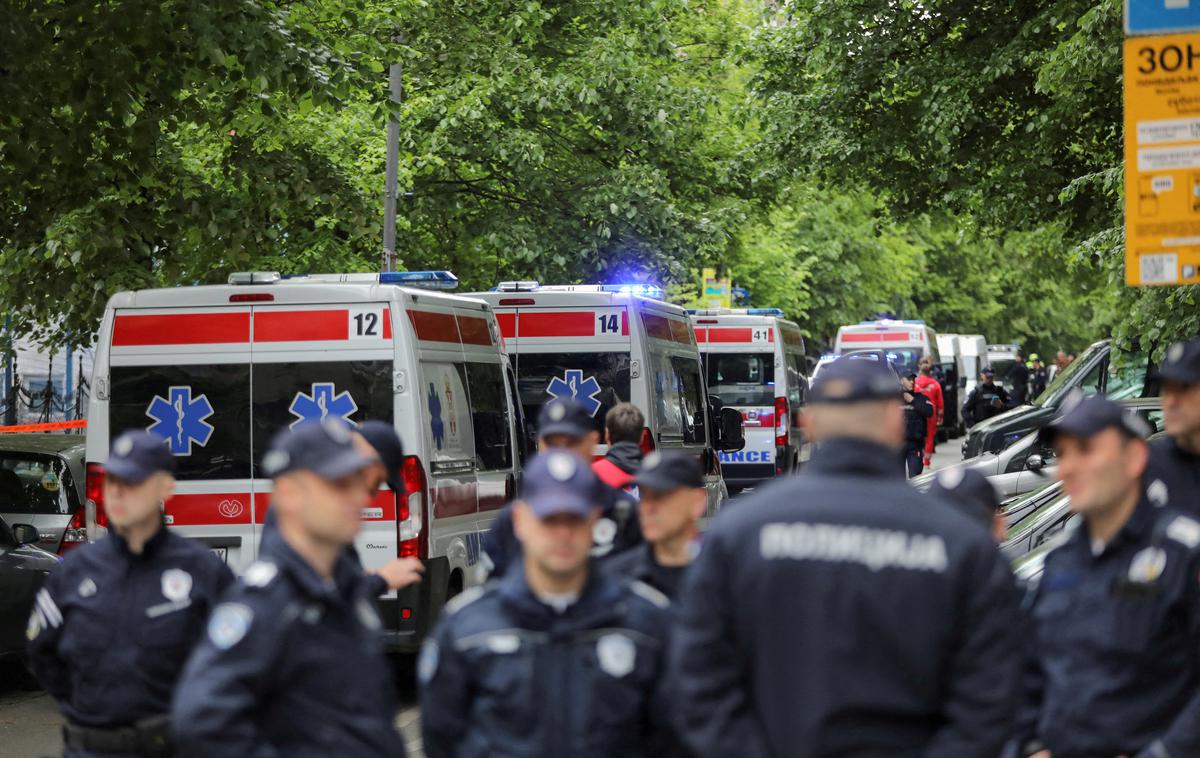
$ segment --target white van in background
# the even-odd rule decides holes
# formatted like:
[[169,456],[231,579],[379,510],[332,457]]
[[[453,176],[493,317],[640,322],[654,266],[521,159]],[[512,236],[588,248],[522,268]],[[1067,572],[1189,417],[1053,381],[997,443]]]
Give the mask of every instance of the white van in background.
[[496,320],[486,302],[397,285],[453,281],[447,271],[281,277],[275,272],[232,274],[227,285],[120,292],[110,299],[100,327],[88,417],[86,487],[95,525],[106,526],[102,484],[111,438],[128,428],[142,428],[164,436],[178,461],[177,493],[165,506],[166,521],[173,528],[208,545],[238,573],[256,559],[273,484],[259,468],[266,448],[277,431],[306,419],[341,418],[351,424],[377,418],[394,424],[404,445],[403,492],[384,491],[363,514],[363,528],[356,545],[366,568],[379,567],[401,555],[424,559],[427,573],[419,586],[388,594],[378,603],[392,648],[415,649],[446,600],[476,580],[481,540],[495,513],[513,495],[521,460],[518,407]]
[[810,454],[799,423],[799,414],[806,401],[808,389],[804,340],[799,325],[786,319],[780,309],[755,308],[750,309],[707,309],[690,311],[693,328],[704,362],[709,392],[717,396],[725,408],[735,408],[741,413],[745,429],[746,447],[741,451],[720,453],[723,476],[732,495],[776,476],[794,471]]

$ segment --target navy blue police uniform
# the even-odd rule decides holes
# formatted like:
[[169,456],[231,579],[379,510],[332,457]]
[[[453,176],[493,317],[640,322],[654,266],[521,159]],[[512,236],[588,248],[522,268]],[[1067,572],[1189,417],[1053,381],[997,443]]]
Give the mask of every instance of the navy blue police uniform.
[[[648,586],[623,580],[589,567],[587,582],[576,600],[556,609],[532,592],[519,561],[500,579],[468,591],[450,603],[431,638],[425,642],[418,664],[424,751],[429,758],[471,758],[536,755],[593,757],[662,755],[673,740],[664,677],[669,618],[666,598]],[[586,517],[593,504],[591,470],[566,452],[551,452],[532,459],[526,472],[524,500],[539,517],[566,512]]]
[[[1200,520],[1200,454],[1183,449],[1174,438],[1165,436],[1150,442],[1150,460],[1143,478],[1149,499],[1157,505],[1165,505]],[[1159,379],[1186,385],[1200,384],[1200,338],[1174,344],[1168,349],[1164,360],[1157,373]]]
[[[911,477],[919,475],[924,469],[924,454],[928,429],[928,419],[934,415],[934,407],[928,398],[914,388],[909,394],[912,399],[904,402],[905,420],[905,447],[904,451],[905,471]],[[917,374],[909,374],[909,378],[915,379]]]
[[[341,556],[330,579],[325,579],[277,533],[213,612],[205,635],[187,665],[171,712],[180,755],[193,756],[404,756],[404,745],[394,727],[395,700],[372,590],[359,566]],[[274,477],[303,468],[327,479],[338,479],[364,467],[367,461],[354,447],[347,429],[335,421],[305,423],[281,433],[264,458],[264,469]]]
[[[201,636],[205,621],[221,593],[233,582],[233,574],[211,550],[163,527],[136,554],[115,530],[100,541],[71,550],[38,593],[28,631],[28,654],[36,677],[57,702],[65,718],[64,739],[67,756],[170,755],[168,713],[172,694],[187,655]],[[176,464],[163,439],[145,432],[127,432],[113,440],[107,473],[135,485],[157,472],[172,472]]]
[[[1093,546],[1086,526],[1074,527],[1046,557],[1042,575],[1026,603],[1033,621],[1036,656],[1026,677],[1026,695],[1018,726],[1019,741],[1025,756],[1047,748],[1055,758],[1108,758],[1119,755],[1142,758],[1200,755],[1200,522],[1169,508],[1154,506],[1144,491],[1131,516],[1115,537],[1103,546]],[[1086,399],[1042,431],[1044,441],[1061,432],[1087,438],[1111,426],[1134,438],[1148,431],[1145,423],[1106,398]]]
[[1009,395],[1003,387],[994,383],[994,372],[989,368],[985,368],[981,373],[988,379],[989,383],[978,383],[969,394],[962,408],[964,421],[968,426],[972,426],[994,416],[998,415],[1009,408]]
[[[897,449],[847,436],[822,441],[800,475],[775,482],[717,516],[683,587],[671,665],[683,736],[699,756],[815,756],[993,758],[1009,736],[1019,681],[1018,601],[1011,573],[987,534],[954,507],[909,488],[895,463]],[[823,368],[810,395],[810,404],[899,399],[900,391],[895,374],[869,361],[837,360]]]
[[[642,538],[636,510],[637,500],[631,493],[596,480],[594,497],[602,511],[594,529],[592,556],[605,559],[641,544]],[[500,578],[514,562],[519,561],[520,545],[513,530],[511,504],[500,511],[482,540],[482,549],[490,578]],[[560,434],[579,440],[594,430],[590,416],[580,403],[571,399],[555,398],[544,404],[539,412],[538,427],[539,439]]]
[[991,531],[995,514],[1001,510],[1001,502],[994,487],[983,473],[973,469],[959,467],[944,469],[937,473],[929,489],[929,495],[956,506],[965,514]]
[[[611,573],[644,583],[657,590],[673,602],[677,597],[688,567],[684,565],[663,565],[656,560],[653,545],[647,542],[640,546],[623,552],[604,562],[603,568]],[[655,451],[646,456],[641,470],[634,479],[634,483],[640,490],[649,489],[661,492],[670,492],[683,488],[704,490],[703,475],[695,456],[677,451]],[[693,558],[700,548],[700,540],[693,542],[694,549]]]

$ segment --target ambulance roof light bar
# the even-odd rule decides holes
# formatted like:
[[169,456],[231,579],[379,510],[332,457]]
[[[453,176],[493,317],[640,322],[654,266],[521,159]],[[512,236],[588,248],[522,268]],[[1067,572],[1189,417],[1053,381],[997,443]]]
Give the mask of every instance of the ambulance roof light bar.
[[278,283],[281,279],[279,272],[236,272],[230,274],[227,281],[228,285],[265,285]]
[[540,289],[540,283],[535,280],[521,280],[519,281],[504,281],[499,283],[494,289],[494,291],[505,292],[531,292]]
[[690,315],[706,316],[721,315],[743,315],[764,316],[785,317],[784,310],[777,308],[711,308],[707,309],[688,309]]
[[458,288],[459,280],[451,271],[417,271],[370,273],[320,274],[307,274],[289,275],[282,278],[289,283],[312,283],[387,284],[406,286],[427,289],[452,290]]
[[872,325],[878,328],[885,328],[890,325],[906,324],[911,325],[925,325],[924,320],[909,320],[887,319],[871,319],[862,321],[859,325]]

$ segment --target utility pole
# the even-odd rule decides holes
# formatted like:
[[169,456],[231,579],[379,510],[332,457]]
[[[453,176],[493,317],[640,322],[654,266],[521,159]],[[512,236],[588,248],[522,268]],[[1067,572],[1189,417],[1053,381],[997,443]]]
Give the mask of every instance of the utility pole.
[[[395,115],[389,114],[387,137],[385,201],[385,216],[383,236],[383,270],[387,272],[395,271],[396,263],[396,214],[398,187],[399,122]],[[403,102],[402,65],[398,60],[389,67],[389,86],[391,102],[397,105]],[[402,38],[397,36],[396,41],[400,42]]]

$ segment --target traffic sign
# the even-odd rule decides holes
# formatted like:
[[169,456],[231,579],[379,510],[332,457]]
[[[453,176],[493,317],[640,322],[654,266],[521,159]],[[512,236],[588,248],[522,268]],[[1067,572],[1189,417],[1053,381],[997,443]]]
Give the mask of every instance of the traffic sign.
[[1200,30],[1200,0],[1125,0],[1125,31],[1127,35],[1143,35],[1173,33]]
[[1126,255],[1126,283],[1131,286],[1191,284],[1200,283],[1200,79],[1200,33],[1126,38],[1124,45],[1124,131]]

